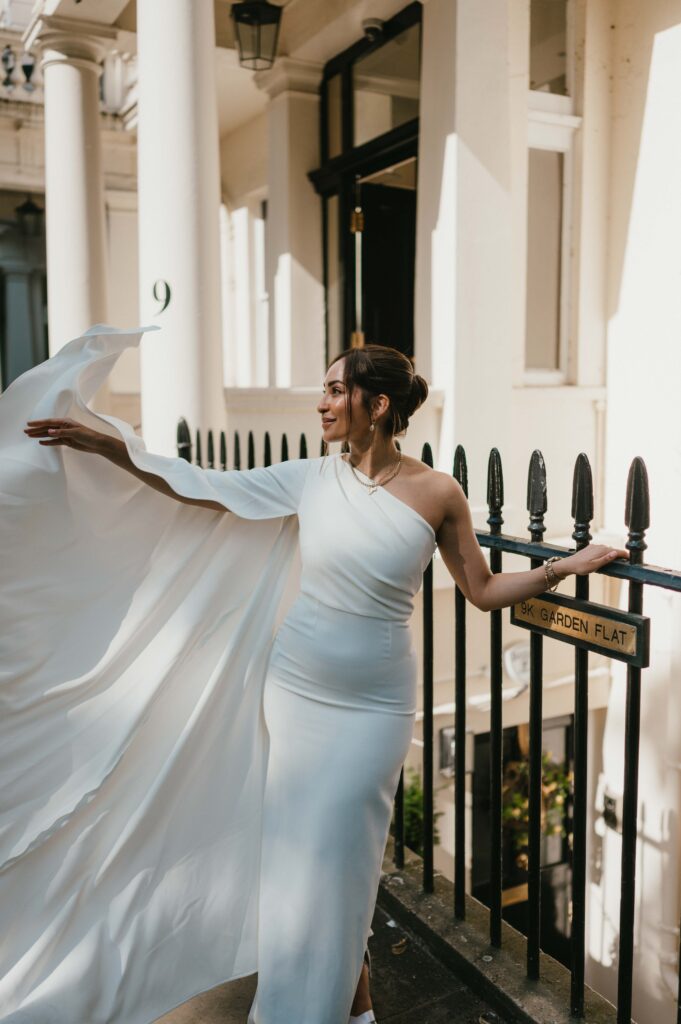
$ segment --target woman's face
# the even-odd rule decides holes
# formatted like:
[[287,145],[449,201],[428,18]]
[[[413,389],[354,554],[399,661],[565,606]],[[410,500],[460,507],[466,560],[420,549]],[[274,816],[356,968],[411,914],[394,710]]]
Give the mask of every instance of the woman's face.
[[347,390],[343,382],[344,359],[339,359],[329,368],[324,379],[322,397],[316,408],[322,418],[322,439],[328,443],[367,436],[370,424],[370,417],[362,401],[362,393],[358,388],[354,388],[351,399],[351,424],[348,420],[346,405],[347,397]]

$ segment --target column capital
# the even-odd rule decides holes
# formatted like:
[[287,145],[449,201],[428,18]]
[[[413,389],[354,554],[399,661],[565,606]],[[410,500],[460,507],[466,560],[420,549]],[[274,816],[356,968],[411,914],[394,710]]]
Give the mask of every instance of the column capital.
[[272,100],[283,93],[290,92],[318,95],[321,83],[323,70],[323,66],[319,63],[300,60],[285,56],[277,59],[272,68],[265,71],[257,72],[254,76],[254,80],[257,86],[268,94]]
[[39,52],[43,68],[54,62],[65,62],[98,71],[107,52],[117,40],[117,28],[90,21],[53,16],[43,16],[38,14],[31,21],[23,36],[23,41],[27,51]]

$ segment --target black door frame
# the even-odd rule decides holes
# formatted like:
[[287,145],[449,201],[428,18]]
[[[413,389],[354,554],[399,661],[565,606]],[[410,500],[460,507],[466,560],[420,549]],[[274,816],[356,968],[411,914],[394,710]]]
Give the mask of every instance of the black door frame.
[[[328,222],[327,203],[331,197],[337,196],[339,204],[338,258],[340,285],[342,292],[341,315],[341,336],[347,344],[355,327],[355,250],[349,226],[354,203],[354,191],[357,178],[377,172],[397,163],[418,156],[419,118],[415,118],[360,146],[353,147],[354,109],[352,98],[352,75],[355,62],[383,45],[406,30],[422,21],[422,4],[414,1],[384,24],[380,36],[375,39],[363,38],[325,64],[320,90],[321,94],[320,140],[321,167],[307,174],[322,202],[322,244],[325,322],[325,363],[329,360],[328,264]],[[337,75],[341,76],[341,125],[342,153],[330,159],[328,153],[328,81]]]

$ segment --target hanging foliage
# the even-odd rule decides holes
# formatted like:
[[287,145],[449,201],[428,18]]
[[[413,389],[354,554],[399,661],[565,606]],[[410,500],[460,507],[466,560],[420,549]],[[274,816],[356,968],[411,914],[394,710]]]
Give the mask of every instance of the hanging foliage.
[[[420,774],[414,768],[410,767],[405,771],[404,798],[404,817],[405,845],[419,856],[423,856],[423,807],[424,797]],[[437,823],[437,819],[443,815],[443,811],[433,811],[434,823],[433,827],[434,845],[439,845],[440,839]],[[390,832],[394,836],[394,821],[390,827]]]
[[[502,820],[504,829],[510,836],[518,867],[528,869],[529,819],[529,759],[509,761],[505,766],[502,785]],[[542,780],[541,829],[544,836],[567,837],[565,805],[572,791],[572,774],[564,763],[553,761],[551,753],[543,752],[542,757]]]

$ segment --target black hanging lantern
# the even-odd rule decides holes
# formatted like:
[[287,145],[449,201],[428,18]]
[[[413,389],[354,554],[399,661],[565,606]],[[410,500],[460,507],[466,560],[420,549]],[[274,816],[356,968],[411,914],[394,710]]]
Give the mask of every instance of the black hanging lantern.
[[35,58],[30,54],[25,51],[21,59],[21,66],[25,80],[22,88],[27,92],[32,92],[35,90],[35,86],[31,81],[35,68]]
[[5,73],[5,77],[2,84],[5,89],[11,92],[14,87],[14,82],[12,77],[16,64],[16,58],[13,49],[8,43],[4,48],[0,59]]
[[272,66],[275,59],[282,11],[281,7],[264,0],[243,0],[232,5],[231,13],[234,23],[240,65],[251,70],[264,70]]
[[28,237],[34,237],[38,236],[42,233],[43,227],[44,210],[39,206],[28,196],[24,202],[15,208],[18,223],[22,234]]

